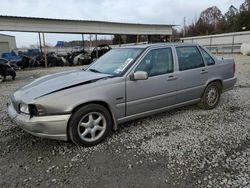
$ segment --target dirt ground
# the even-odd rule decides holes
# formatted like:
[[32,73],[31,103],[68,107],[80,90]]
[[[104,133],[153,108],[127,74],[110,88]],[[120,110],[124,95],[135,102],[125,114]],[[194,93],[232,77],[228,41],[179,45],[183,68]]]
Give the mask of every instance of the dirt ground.
[[79,147],[69,142],[50,140],[35,137],[23,131],[8,118],[6,107],[9,95],[20,87],[43,75],[66,70],[75,69],[80,67],[60,67],[45,69],[26,70],[17,72],[17,77],[15,81],[8,81],[0,83],[0,187],[35,187],[116,187],[123,188],[132,187],[240,187],[250,187],[250,56],[233,55],[236,61],[238,81],[234,89],[222,94],[220,103],[215,109],[207,111],[194,106],[185,107],[120,125],[118,131],[113,133],[105,142],[94,147],[89,148]]

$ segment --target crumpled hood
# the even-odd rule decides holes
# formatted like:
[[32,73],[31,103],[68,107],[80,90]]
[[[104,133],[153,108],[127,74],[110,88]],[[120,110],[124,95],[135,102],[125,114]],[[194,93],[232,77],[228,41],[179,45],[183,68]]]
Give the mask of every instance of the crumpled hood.
[[14,93],[14,96],[16,100],[27,100],[34,99],[59,91],[73,87],[86,84],[92,81],[96,81],[96,80],[108,77],[112,76],[111,75],[98,73],[91,72],[89,71],[77,70],[75,71],[71,71],[63,72],[45,76],[42,77],[37,79],[31,83],[21,88]]

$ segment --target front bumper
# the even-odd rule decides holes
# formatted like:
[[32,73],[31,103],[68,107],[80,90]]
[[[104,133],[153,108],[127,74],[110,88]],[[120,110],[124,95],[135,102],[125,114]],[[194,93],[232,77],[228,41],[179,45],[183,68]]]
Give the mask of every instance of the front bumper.
[[67,127],[68,121],[70,117],[70,114],[62,115],[45,116],[35,117],[30,118],[30,116],[22,113],[19,114],[15,109],[12,103],[8,105],[8,113],[10,118],[23,129],[27,132],[35,136],[59,140],[67,140]]

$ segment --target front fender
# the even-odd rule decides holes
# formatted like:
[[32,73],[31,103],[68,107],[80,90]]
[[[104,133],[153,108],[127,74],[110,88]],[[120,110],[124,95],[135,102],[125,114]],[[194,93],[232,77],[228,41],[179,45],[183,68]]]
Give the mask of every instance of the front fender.
[[106,81],[102,81],[71,88],[57,92],[51,94],[40,98],[36,99],[35,104],[38,104],[44,106],[46,113],[51,114],[57,114],[70,113],[76,108],[80,105],[93,102],[102,102],[106,104],[109,108],[116,120],[117,119],[125,116],[125,82],[120,78],[114,80],[112,79]]

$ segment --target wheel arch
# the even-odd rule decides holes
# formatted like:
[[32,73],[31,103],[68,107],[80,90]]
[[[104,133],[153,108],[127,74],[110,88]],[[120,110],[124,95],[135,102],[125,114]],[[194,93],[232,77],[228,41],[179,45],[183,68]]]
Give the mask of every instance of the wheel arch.
[[[113,113],[109,104],[103,101],[99,100],[93,100],[95,101],[90,101],[80,104],[73,108],[71,117],[70,118],[67,125],[67,135],[70,135],[68,134],[69,132],[69,123],[73,114],[75,111],[83,106],[85,106],[91,104],[95,104],[100,105],[106,108],[110,114],[112,119],[112,124],[113,122],[112,128],[113,130],[117,130],[118,126],[118,124],[115,117],[114,113]],[[68,138],[69,140],[69,137]]]
[[223,83],[221,79],[220,78],[216,78],[216,79],[209,80],[206,84],[206,87],[205,85],[203,92],[202,90],[201,98],[203,96],[205,91],[209,84],[213,83],[214,82],[218,82],[221,86],[221,93],[223,88]]
[[214,82],[218,82],[219,83],[221,87],[221,92],[223,88],[223,83],[222,79],[218,78],[210,80],[208,80],[208,81],[205,88],[207,88],[208,85]]
[[[213,107],[207,107],[206,103],[205,105],[204,102],[204,95],[209,85],[213,83],[217,83],[218,86],[219,84],[220,89],[219,87],[220,92],[219,93],[219,97],[220,97],[223,87],[223,83],[221,79],[211,79],[213,80],[209,80],[205,86],[203,91],[202,92],[200,100],[198,104],[199,107],[205,109],[211,109],[215,107],[215,106]],[[216,105],[219,103],[217,101]]]

